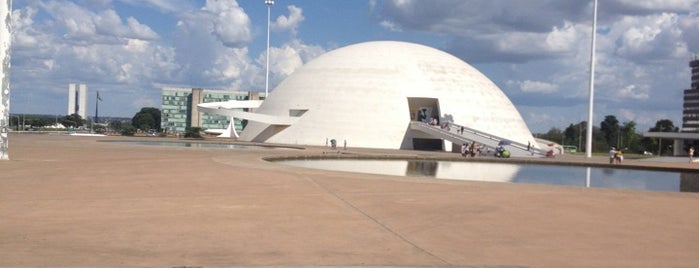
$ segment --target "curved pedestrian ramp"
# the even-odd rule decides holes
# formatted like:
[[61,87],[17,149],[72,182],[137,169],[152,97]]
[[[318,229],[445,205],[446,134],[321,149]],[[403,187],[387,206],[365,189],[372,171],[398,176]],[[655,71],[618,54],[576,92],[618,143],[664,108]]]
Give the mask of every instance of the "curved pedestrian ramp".
[[[456,144],[470,143],[474,141],[480,145],[489,148],[492,152],[497,148],[499,144],[503,144],[503,147],[510,152],[511,156],[518,157],[546,157],[546,152],[532,147],[528,149],[528,145],[516,142],[457,124],[450,123],[448,128],[443,128],[439,126],[430,125],[426,123],[417,121],[411,121],[409,128],[412,130],[419,131],[433,137],[433,138],[446,140]],[[463,126],[463,133],[459,132]]]

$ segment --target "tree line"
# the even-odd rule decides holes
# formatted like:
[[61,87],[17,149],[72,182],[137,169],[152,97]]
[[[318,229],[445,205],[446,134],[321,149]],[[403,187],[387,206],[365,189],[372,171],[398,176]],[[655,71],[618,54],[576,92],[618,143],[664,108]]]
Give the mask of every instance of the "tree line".
[[[640,153],[649,152],[654,154],[663,155],[672,154],[673,139],[667,139],[653,138],[643,137],[636,129],[637,124],[633,121],[621,123],[614,115],[607,115],[599,126],[593,126],[592,133],[593,131],[592,152],[606,152],[611,147],[619,148],[630,153]],[[553,127],[548,132],[534,135],[540,138],[556,142],[565,145],[575,146],[582,151],[586,148],[586,143],[587,121],[582,121],[576,124],[571,124],[563,130]],[[648,132],[678,132],[679,128],[669,119],[661,119],[656,122],[655,126],[648,129]]]
[[[660,155],[672,154],[673,140],[669,139],[652,138],[644,137],[636,129],[637,124],[633,121],[620,123],[614,115],[607,115],[599,126],[593,126],[593,152],[606,152],[611,147],[616,147],[631,153],[640,153],[649,152]],[[131,118],[130,122],[126,120],[111,120],[105,125],[96,125],[95,132],[112,131],[126,135],[134,135],[138,130],[147,131],[152,129],[161,133],[161,112],[158,108],[150,107],[144,107]],[[43,128],[58,123],[70,128],[80,128],[85,126],[87,122],[77,114],[73,114],[60,117],[49,115],[23,115],[22,117],[15,115],[10,115],[10,124],[14,130],[19,130],[19,126],[23,123],[25,131],[29,128]],[[552,127],[547,133],[535,134],[536,137],[559,143],[563,145],[575,146],[581,151],[586,147],[585,135],[587,131],[587,121],[582,121],[576,124],[571,124],[564,129]],[[655,126],[648,129],[649,132],[678,132],[679,128],[669,119],[661,119],[656,122]]]
[[133,135],[139,130],[147,131],[153,129],[160,133],[161,125],[160,110],[152,107],[144,107],[129,120],[119,119],[113,119],[107,120],[107,123],[97,124],[90,122],[76,113],[64,116],[48,115],[24,115],[11,114],[9,123],[12,130],[18,131],[41,130],[50,128],[59,124],[68,129],[91,129],[95,132],[102,133],[109,131],[119,133],[123,135]]

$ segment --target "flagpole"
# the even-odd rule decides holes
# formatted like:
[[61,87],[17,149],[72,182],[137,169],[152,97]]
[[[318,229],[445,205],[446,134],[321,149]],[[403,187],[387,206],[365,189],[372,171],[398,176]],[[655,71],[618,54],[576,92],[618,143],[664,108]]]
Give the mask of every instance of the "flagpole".
[[267,7],[267,33],[266,54],[266,64],[265,85],[265,98],[266,100],[269,96],[269,66],[270,34],[270,22],[271,6],[274,5],[274,0],[265,0],[265,4]]
[[586,142],[586,157],[591,159],[592,155],[592,146],[593,118],[594,91],[594,84],[595,62],[595,44],[596,38],[597,16],[597,9],[598,1],[594,0],[593,13],[592,35],[591,42],[590,72],[589,87],[588,119],[587,121]]
[[95,123],[98,123],[99,118],[98,115],[98,106],[100,99],[99,95],[99,91],[97,91],[96,103],[95,108],[96,108],[95,111]]

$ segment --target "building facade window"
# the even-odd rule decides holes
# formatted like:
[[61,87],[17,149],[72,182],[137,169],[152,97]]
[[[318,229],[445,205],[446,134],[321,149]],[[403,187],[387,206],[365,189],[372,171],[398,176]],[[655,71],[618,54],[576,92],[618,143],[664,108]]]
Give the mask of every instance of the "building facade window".
[[[228,117],[221,115],[198,112],[196,105],[202,103],[219,102],[223,102],[231,100],[248,100],[251,92],[245,91],[229,91],[210,89],[178,88],[174,87],[162,88],[161,107],[161,128],[165,131],[172,133],[183,132],[189,127],[199,127],[204,130],[211,129],[225,129],[229,126],[229,121]],[[234,126],[237,131],[242,131],[243,127],[242,119],[235,119]],[[201,92],[197,95],[201,99],[193,99],[193,91]]]

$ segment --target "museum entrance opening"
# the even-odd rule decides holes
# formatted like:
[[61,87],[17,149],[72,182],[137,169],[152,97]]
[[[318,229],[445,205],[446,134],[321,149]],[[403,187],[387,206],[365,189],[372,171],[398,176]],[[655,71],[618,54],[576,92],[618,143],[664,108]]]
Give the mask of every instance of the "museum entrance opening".
[[419,121],[427,123],[431,123],[432,119],[438,121],[440,117],[439,100],[436,98],[408,97],[409,113],[411,121]]
[[[409,109],[408,111],[411,121],[417,121],[429,124],[439,125],[440,113],[439,102],[437,98],[411,97],[407,97]],[[442,139],[435,138],[420,132],[412,132],[409,136],[412,142],[412,148],[416,150],[443,150],[444,143]]]

